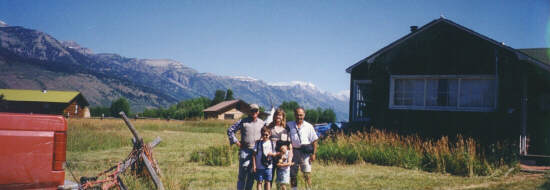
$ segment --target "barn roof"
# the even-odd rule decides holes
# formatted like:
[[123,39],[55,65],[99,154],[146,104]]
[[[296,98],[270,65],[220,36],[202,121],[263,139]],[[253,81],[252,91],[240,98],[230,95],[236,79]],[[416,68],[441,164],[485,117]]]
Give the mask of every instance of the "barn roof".
[[450,20],[446,19],[444,17],[434,20],[412,32],[411,32],[386,46],[367,57],[359,61],[345,70],[347,73],[351,73],[353,69],[361,64],[366,63],[372,63],[378,56],[387,51],[393,48],[407,40],[428,29],[440,23],[446,23],[487,41],[497,46],[512,52],[515,53],[518,59],[526,61],[539,67],[545,70],[550,72],[550,64],[544,63],[538,59],[534,59],[532,56],[505,45],[501,42],[499,42],[456,23]]
[[[42,90],[33,90],[11,89],[0,89],[0,94],[2,94],[4,100],[13,101],[39,102],[65,103],[69,103],[78,96],[82,94],[77,91],[70,91]],[[82,97],[86,105],[88,105],[87,101]]]
[[[207,108],[202,111],[207,112],[213,112],[218,111],[232,105],[237,103],[238,102],[243,100],[227,100],[229,101],[224,101],[212,106]],[[248,104],[245,103],[247,106]],[[244,101],[242,102],[244,103]]]

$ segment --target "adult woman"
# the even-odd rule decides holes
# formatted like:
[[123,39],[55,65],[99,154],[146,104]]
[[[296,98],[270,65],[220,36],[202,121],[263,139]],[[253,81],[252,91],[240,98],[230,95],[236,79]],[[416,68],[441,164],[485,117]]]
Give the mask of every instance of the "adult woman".
[[[283,145],[287,145],[288,147],[290,160],[287,162],[292,163],[291,159],[293,155],[292,150],[292,144],[290,138],[289,131],[290,131],[286,125],[286,115],[283,109],[279,108],[278,107],[273,115],[273,117],[272,122],[268,125],[267,126],[271,131],[271,140],[275,146],[274,146],[276,151],[280,155],[279,151],[281,146]],[[273,161],[274,163],[278,163],[278,158],[279,160],[280,156],[276,156]],[[275,174],[278,169],[277,167],[277,169],[273,169],[273,174]]]

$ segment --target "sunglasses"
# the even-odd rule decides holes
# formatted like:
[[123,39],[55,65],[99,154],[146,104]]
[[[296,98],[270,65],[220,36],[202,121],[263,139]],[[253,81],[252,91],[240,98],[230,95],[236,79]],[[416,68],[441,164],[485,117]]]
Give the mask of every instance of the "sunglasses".
[[269,136],[269,134],[264,134],[261,136]]

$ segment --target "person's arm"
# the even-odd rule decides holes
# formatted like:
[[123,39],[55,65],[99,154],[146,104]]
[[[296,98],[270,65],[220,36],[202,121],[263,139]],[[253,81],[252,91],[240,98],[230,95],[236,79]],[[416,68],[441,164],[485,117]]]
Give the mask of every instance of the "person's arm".
[[288,162],[291,163],[292,163],[293,155],[293,150],[292,143],[291,143],[288,145],[289,149],[289,155]]
[[316,140],[312,142],[313,150],[313,152],[311,156],[310,157],[310,162],[312,162],[316,160],[317,144],[317,140]]
[[241,144],[235,135],[236,131],[240,130],[242,126],[242,120],[240,120],[238,121],[230,127],[228,128],[227,133],[230,144],[230,145],[235,144],[239,147],[241,147]]
[[[273,143],[269,143],[271,144],[271,147],[268,151],[266,155],[267,156],[269,156],[274,157],[279,155],[274,151],[272,150],[274,150]],[[264,151],[265,153],[265,150]]]
[[254,172],[255,174],[256,170],[256,157],[257,153],[255,150],[252,155],[252,172]]
[[313,152],[310,158],[310,162],[312,162],[316,160],[317,144],[318,139],[319,139],[312,125],[310,132],[310,141],[312,144],[313,148]]

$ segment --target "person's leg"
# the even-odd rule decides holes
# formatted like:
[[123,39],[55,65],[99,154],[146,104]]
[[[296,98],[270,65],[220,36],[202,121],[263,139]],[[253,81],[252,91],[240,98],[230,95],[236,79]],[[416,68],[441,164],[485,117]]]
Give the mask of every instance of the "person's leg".
[[[272,182],[274,181],[275,181],[275,179],[277,168],[276,163],[278,163],[278,160],[276,159],[274,159],[272,171],[272,175],[273,179]],[[272,185],[270,187],[274,186],[273,185],[273,183],[270,184]]]
[[247,175],[247,179],[245,183],[245,189],[247,190],[251,190],[253,189],[254,181],[255,181],[254,178],[255,175],[251,168],[253,166],[249,166],[248,172]]
[[262,188],[262,183],[265,179],[263,175],[264,171],[263,169],[256,169],[255,180],[256,178],[256,188],[257,190],[261,190]]
[[312,184],[311,175],[312,167],[310,161],[309,162],[310,157],[309,155],[302,158],[304,159],[303,163],[301,166],[302,171],[304,175],[304,177],[306,184],[306,189],[310,189],[312,188]]
[[291,166],[290,176],[290,180],[291,186],[293,190],[296,188],[297,188],[297,177],[299,169],[299,164],[296,164]]
[[306,181],[306,189],[308,189],[308,190],[312,188],[311,173],[312,172],[303,172],[305,181]]
[[256,187],[258,187],[255,189],[259,190],[262,190],[262,181],[257,181]]
[[245,149],[247,150],[243,150],[243,154],[241,155],[243,158],[243,171],[244,171],[242,184],[242,188],[243,188],[246,190],[251,190],[253,189],[254,181],[254,173],[251,168],[252,168],[252,150]]
[[290,183],[292,190],[298,189],[297,188],[297,182],[298,184],[297,178],[299,169],[302,162],[301,158],[302,156],[301,151],[295,149],[293,152],[293,157],[292,161],[294,162],[294,165],[291,166],[290,173]]
[[244,163],[246,158],[244,150],[240,150],[239,153],[239,167],[238,174],[237,189],[240,190],[244,190],[245,186],[246,179],[248,176],[248,172],[246,171],[248,168],[243,166]]
[[271,182],[266,180],[264,183],[265,183],[265,188],[263,189],[267,190],[270,190],[271,188]]
[[265,188],[263,189],[267,190],[270,190],[271,188],[271,181],[273,180],[272,171],[274,169],[270,168],[266,168],[265,174],[264,172],[266,178],[265,179],[264,184],[265,182]]

